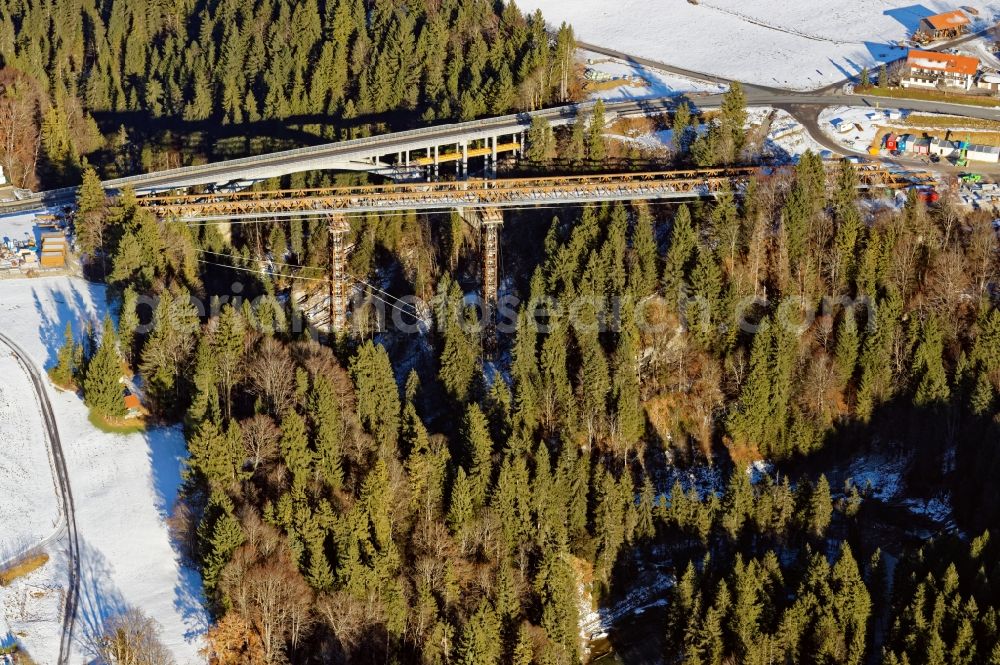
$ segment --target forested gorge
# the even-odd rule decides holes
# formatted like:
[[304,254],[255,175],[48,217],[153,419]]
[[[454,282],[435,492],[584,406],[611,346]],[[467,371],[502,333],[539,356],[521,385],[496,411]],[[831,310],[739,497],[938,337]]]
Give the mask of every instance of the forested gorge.
[[[404,1],[323,0],[211,0],[197,3],[185,0],[14,0],[0,4],[0,130],[25,142],[5,166],[18,186],[33,186],[35,166],[44,185],[78,184],[81,158],[87,156],[109,176],[176,163],[162,161],[165,151],[204,158],[248,149],[243,140],[262,139],[249,148],[260,151],[276,144],[263,139],[291,126],[299,130],[294,142],[337,139],[377,126],[406,126],[418,118],[423,121],[469,119],[569,99],[574,39],[568,26],[550,38],[540,13],[526,18],[514,4],[477,0]],[[236,143],[215,140],[223,125],[232,125]],[[93,118],[102,118],[103,137]],[[150,132],[164,120],[164,132]]]
[[[183,420],[191,455],[186,486],[171,526],[200,569],[215,622],[208,635],[208,653],[217,663],[573,663],[584,657],[578,626],[590,602],[612,604],[672,573],[666,606],[636,644],[612,633],[614,647],[685,663],[780,662],[990,663],[998,654],[995,526],[1000,319],[992,291],[999,246],[988,215],[961,211],[949,199],[929,210],[912,195],[898,208],[858,196],[853,165],[830,169],[809,153],[794,171],[756,179],[745,192],[691,205],[607,204],[549,213],[514,212],[505,233],[512,290],[538,306],[520,308],[491,360],[462,296],[476,284],[475,240],[449,215],[371,215],[352,218],[352,273],[396,294],[435,298],[433,328],[427,335],[407,333],[357,307],[355,333],[323,344],[291,325],[302,315],[289,291],[297,276],[322,275],[324,230],[301,220],[240,226],[228,240],[213,226],[156,221],[129,195],[104,203],[91,172],[82,191],[78,233],[103,241],[91,245],[123,307],[108,344],[140,372],[159,417]],[[912,496],[950,496],[957,526],[975,539],[947,536],[926,545],[905,526],[920,519],[878,499],[864,483],[842,482],[852,458],[888,448],[908,459],[906,486]],[[752,481],[745,465],[764,457],[778,468]],[[711,465],[728,481],[708,485],[691,480]],[[159,295],[155,309],[135,310],[138,293]],[[196,263],[198,250],[215,252],[207,263]],[[210,304],[201,314],[190,298]],[[151,331],[136,331],[152,315]]]

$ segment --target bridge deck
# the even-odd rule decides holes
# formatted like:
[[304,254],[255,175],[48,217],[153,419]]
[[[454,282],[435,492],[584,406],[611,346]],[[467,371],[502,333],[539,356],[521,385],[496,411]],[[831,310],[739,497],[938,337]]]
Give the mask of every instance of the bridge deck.
[[[741,168],[563,176],[319,188],[157,196],[141,197],[140,205],[153,209],[162,217],[193,221],[205,221],[283,217],[331,212],[351,213],[411,209],[439,209],[476,206],[508,207],[518,205],[538,205],[565,202],[685,198],[711,196],[722,190],[739,188],[754,177],[769,177],[791,172],[787,169]],[[897,189],[909,186],[926,174],[897,174],[872,165],[858,168],[859,185],[866,188],[877,187]]]

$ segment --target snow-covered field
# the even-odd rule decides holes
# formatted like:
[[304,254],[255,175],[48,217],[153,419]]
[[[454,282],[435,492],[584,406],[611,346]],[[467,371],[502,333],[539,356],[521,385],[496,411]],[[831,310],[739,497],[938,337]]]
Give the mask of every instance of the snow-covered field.
[[623,80],[622,85],[596,92],[590,95],[594,99],[600,98],[609,101],[618,101],[656,97],[676,96],[689,93],[721,93],[726,91],[728,86],[699,81],[678,75],[613,58],[581,49],[577,55],[584,61],[584,67],[622,79],[627,76],[640,77],[648,82],[649,86],[637,85]]
[[[899,111],[900,117],[894,120],[890,120],[887,115],[888,111],[877,110],[867,107],[834,106],[823,109],[819,117],[819,124],[822,130],[828,136],[849,149],[858,152],[866,152],[876,137],[879,127],[891,123],[898,123],[909,115],[909,111]],[[839,131],[843,125],[850,126],[849,131]]]
[[[540,8],[549,23],[569,22],[580,40],[690,70],[763,85],[798,90],[822,88],[857,74],[862,67],[895,60],[906,54],[893,43],[908,37],[922,17],[958,8],[956,3],[934,0],[918,3],[907,0],[815,0],[806,3],[786,0],[699,0],[698,4],[677,0],[522,0],[518,6],[530,12]],[[1000,9],[998,0],[970,0],[960,3],[980,11],[975,29],[995,21]]]
[[[161,640],[171,649],[179,665],[202,663],[200,637],[207,625],[198,573],[183,566],[164,523],[176,500],[185,446],[178,428],[154,429],[141,434],[121,435],[103,433],[89,423],[86,408],[76,395],[48,387],[64,449],[75,505],[80,544],[82,577],[73,663],[94,659],[90,644],[105,619],[133,605],[161,624]],[[29,539],[42,540],[51,530],[56,502],[48,462],[40,431],[41,425],[26,377],[5,359],[0,357],[0,443],[6,448],[0,461],[0,531],[19,534],[15,545],[27,544]],[[103,287],[79,279],[57,278],[7,280],[0,284],[0,328],[24,349],[39,367],[52,366],[68,320],[79,336],[87,320],[99,324],[106,310]],[[6,588],[0,588],[0,611],[10,630],[39,663],[54,663],[58,651],[62,596],[67,579],[66,542],[61,538],[47,547],[52,559],[44,568]],[[24,498],[23,508],[6,506],[8,486],[33,488]],[[10,423],[11,412],[22,414],[18,424]]]
[[6,347],[0,346],[0,412],[0,443],[3,449],[0,460],[0,520],[3,536],[0,546],[0,564],[18,557],[58,531],[62,524],[45,440],[41,414],[33,398],[33,388],[27,376],[14,357],[7,355]]

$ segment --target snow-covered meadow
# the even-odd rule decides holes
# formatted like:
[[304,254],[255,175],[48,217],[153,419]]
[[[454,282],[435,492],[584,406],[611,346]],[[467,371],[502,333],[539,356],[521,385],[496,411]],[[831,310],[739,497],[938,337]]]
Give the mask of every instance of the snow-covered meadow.
[[[106,618],[134,606],[161,624],[160,637],[181,665],[205,662],[198,653],[207,624],[198,572],[184,566],[165,524],[173,508],[180,484],[185,445],[179,428],[155,428],[139,434],[106,434],[89,423],[87,409],[76,394],[60,391],[49,385],[48,392],[56,415],[74,497],[81,555],[81,589],[72,662],[92,662],[92,641]],[[36,545],[56,529],[57,502],[42,432],[42,421],[26,375],[3,350],[0,359],[0,441],[5,449],[0,457],[0,532],[16,535],[3,541],[6,549],[19,550]],[[53,366],[67,321],[79,337],[88,321],[99,324],[107,309],[103,287],[74,277],[0,280],[0,329],[22,347],[40,369]],[[63,534],[45,548],[52,558],[42,569],[0,591],[0,633],[9,630],[39,663],[55,663],[58,650],[63,598],[67,577],[66,540]]]
[[[791,2],[787,0],[700,0],[695,4],[686,0],[622,0],[612,3],[602,0],[521,0],[518,6],[527,11],[541,10],[550,24],[571,23],[579,40],[681,68],[767,86],[798,90],[816,89],[837,83],[867,67],[902,57],[906,52],[895,43],[908,38],[922,17],[958,8],[955,3],[933,0],[917,3],[905,0],[814,0],[810,2]],[[963,4],[979,11],[974,28],[980,29],[995,21],[1000,9],[998,0],[969,0]]]

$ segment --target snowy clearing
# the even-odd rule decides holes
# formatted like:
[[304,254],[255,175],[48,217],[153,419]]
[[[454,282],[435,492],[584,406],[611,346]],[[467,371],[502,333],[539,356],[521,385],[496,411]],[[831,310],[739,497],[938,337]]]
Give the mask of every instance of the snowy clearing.
[[[609,101],[677,96],[689,93],[721,93],[727,90],[728,86],[699,81],[615,58],[611,58],[586,50],[579,50],[578,55],[583,61],[585,67],[617,80],[621,79],[622,84],[615,87],[597,91],[590,94],[591,99],[602,99]],[[624,77],[643,78],[649,85],[632,84]]]
[[899,111],[899,118],[891,121],[888,116],[889,110],[878,110],[867,107],[836,106],[823,109],[819,117],[819,124],[823,132],[838,143],[856,152],[867,152],[875,138],[881,126],[892,123],[897,125],[909,115],[909,111]]
[[[937,0],[916,4],[902,0],[871,0],[795,2],[765,0],[749,3],[738,0],[702,0],[696,5],[684,0],[622,0],[613,4],[603,0],[524,0],[518,5],[529,12],[540,8],[549,24],[570,23],[582,41],[699,72],[774,87],[803,90],[825,87],[856,75],[865,65],[871,68],[906,55],[894,42],[908,38],[923,17],[957,8],[955,4]],[[972,26],[975,31],[994,21],[1000,9],[997,0],[970,0],[964,4],[980,11]]]
[[0,564],[12,561],[54,534],[62,526],[41,414],[33,398],[34,394],[29,378],[5,346],[0,345],[0,409],[0,443],[3,451],[0,455],[0,531],[4,534],[0,545]]
[[[77,395],[47,387],[57,419],[75,502],[81,554],[81,590],[72,663],[94,658],[90,644],[105,619],[133,605],[161,624],[161,638],[181,665],[205,662],[197,653],[207,623],[198,572],[183,566],[170,538],[165,521],[172,510],[180,483],[185,446],[180,428],[154,429],[141,434],[104,434],[89,423],[85,406]],[[99,324],[106,311],[104,288],[77,278],[9,279],[0,285],[0,328],[30,355],[39,367],[51,367],[62,342],[64,327],[69,320],[79,337],[87,320]],[[66,543],[61,539],[47,548],[52,558],[44,568],[0,591],[0,608],[12,632],[39,663],[54,663],[59,641],[62,596],[67,578]],[[45,450],[40,457],[36,454],[17,458],[42,484],[37,491],[54,495]],[[5,371],[6,365],[0,365],[0,395],[12,390],[27,391],[27,381]],[[50,509],[30,534],[44,536]],[[20,481],[3,474],[0,485]],[[7,433],[0,405],[0,427]]]

